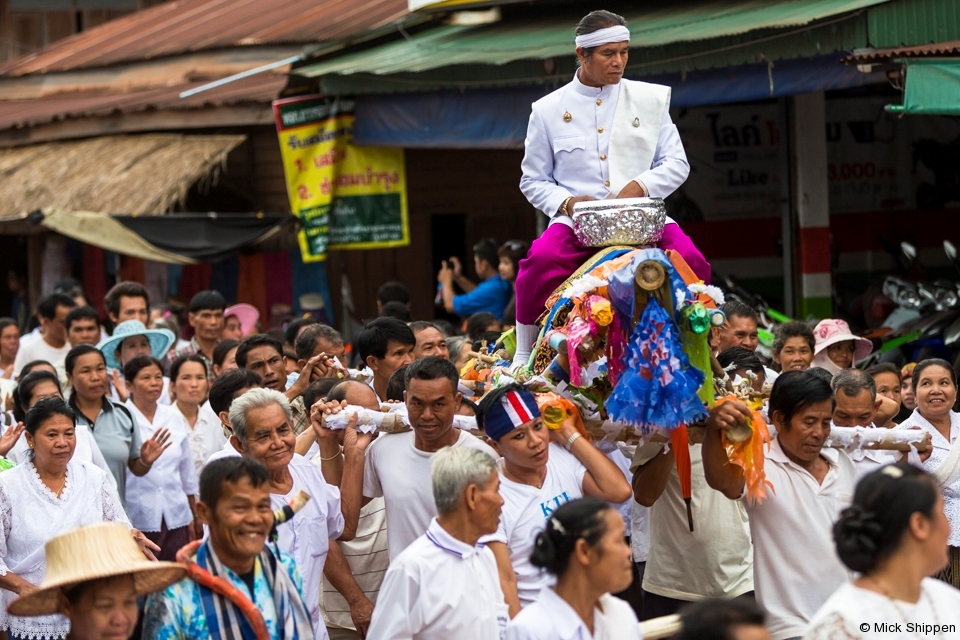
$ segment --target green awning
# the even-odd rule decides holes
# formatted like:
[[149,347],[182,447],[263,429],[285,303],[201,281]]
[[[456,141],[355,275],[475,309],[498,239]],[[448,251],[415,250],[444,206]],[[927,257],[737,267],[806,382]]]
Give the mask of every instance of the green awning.
[[[417,72],[464,64],[502,65],[521,60],[572,56],[574,16],[554,16],[541,19],[481,26],[444,26],[368,50],[347,54],[297,68],[293,72],[312,77],[327,75],[363,73],[381,75],[408,72]],[[711,2],[666,2],[662,8],[635,10],[625,15],[631,31],[632,48],[652,48],[679,42],[690,42],[738,35],[757,30],[801,27],[817,21],[881,4],[888,0],[782,0],[774,3],[769,0],[715,0]]]
[[897,113],[928,115],[960,115],[960,58],[952,59],[934,59],[908,60],[906,66],[906,81],[903,105],[889,105],[886,110]]

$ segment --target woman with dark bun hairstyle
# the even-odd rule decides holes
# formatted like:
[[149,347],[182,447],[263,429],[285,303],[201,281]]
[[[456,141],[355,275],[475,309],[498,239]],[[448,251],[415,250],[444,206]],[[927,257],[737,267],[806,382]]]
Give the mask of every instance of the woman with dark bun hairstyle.
[[543,589],[537,601],[523,609],[506,628],[505,640],[555,640],[559,638],[578,638],[582,640],[641,640],[638,619],[629,604],[611,595],[627,588],[632,581],[632,553],[624,538],[625,530],[622,517],[607,502],[594,498],[584,498],[569,502],[555,510],[547,519],[545,529],[537,535],[531,563],[557,577],[556,586]]
[[852,505],[843,511],[833,530],[838,555],[848,568],[860,574],[858,578],[840,587],[817,612],[804,636],[804,640],[823,640],[839,638],[876,638],[888,633],[890,637],[953,637],[960,624],[960,591],[946,583],[931,577],[948,563],[947,542],[951,528],[944,511],[944,500],[931,475],[920,469],[904,463],[886,466],[863,477],[856,488]]

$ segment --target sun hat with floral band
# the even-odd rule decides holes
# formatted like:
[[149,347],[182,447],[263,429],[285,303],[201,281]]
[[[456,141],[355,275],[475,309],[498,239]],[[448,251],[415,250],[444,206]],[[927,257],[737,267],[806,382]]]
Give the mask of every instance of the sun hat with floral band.
[[813,331],[816,342],[814,351],[815,355],[819,354],[831,345],[846,341],[853,341],[855,346],[853,364],[857,364],[868,356],[874,348],[870,340],[854,335],[846,321],[839,319],[824,319],[817,324]]

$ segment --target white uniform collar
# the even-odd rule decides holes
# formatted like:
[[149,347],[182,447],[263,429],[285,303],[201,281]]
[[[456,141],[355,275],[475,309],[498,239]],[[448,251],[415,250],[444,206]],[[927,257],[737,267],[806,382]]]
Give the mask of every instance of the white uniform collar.
[[471,546],[455,538],[440,526],[435,516],[431,521],[425,534],[428,540],[441,549],[462,559],[466,559],[479,550],[484,548],[484,544],[479,543],[475,546]]
[[601,87],[594,87],[583,84],[579,79],[579,69],[575,74],[572,84],[575,90],[580,94],[590,98],[605,98],[611,95],[615,88],[619,89],[619,83],[615,85],[605,85]]
[[544,587],[539,594],[538,599],[550,613],[554,621],[554,628],[560,631],[559,640],[571,640],[580,637],[579,631],[582,627],[587,632],[586,626],[575,610],[550,587]]

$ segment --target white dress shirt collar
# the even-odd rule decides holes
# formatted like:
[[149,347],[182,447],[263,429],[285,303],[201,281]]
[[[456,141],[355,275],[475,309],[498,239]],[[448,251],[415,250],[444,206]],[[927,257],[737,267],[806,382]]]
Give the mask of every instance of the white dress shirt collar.
[[435,516],[431,521],[425,533],[427,539],[439,548],[462,559],[466,559],[484,547],[485,545],[481,543],[471,546],[462,541],[455,538],[446,531],[439,523]]
[[575,91],[587,97],[592,99],[596,98],[607,99],[612,95],[615,89],[619,89],[619,83],[614,85],[604,85],[600,87],[595,87],[586,85],[579,80],[579,70],[574,74],[574,79],[572,84]]

